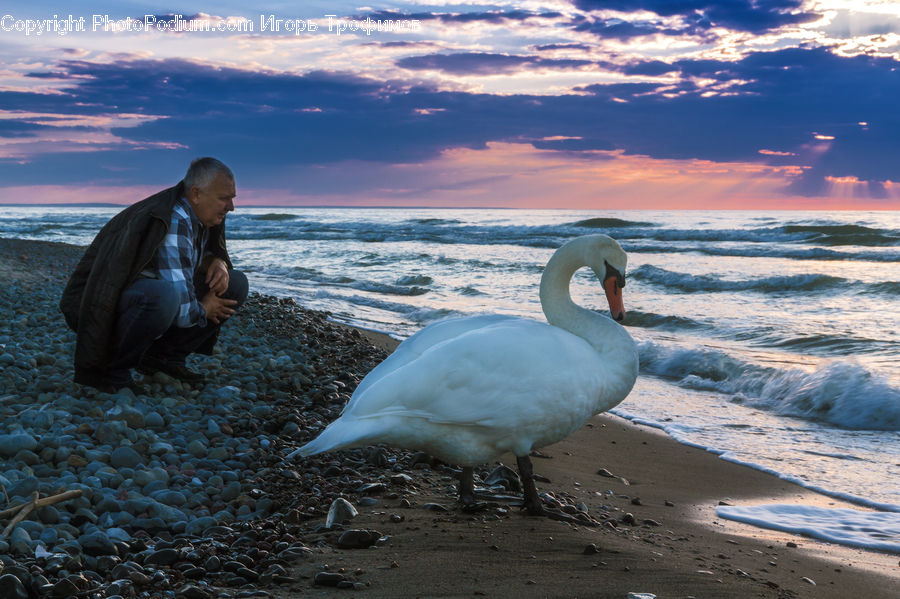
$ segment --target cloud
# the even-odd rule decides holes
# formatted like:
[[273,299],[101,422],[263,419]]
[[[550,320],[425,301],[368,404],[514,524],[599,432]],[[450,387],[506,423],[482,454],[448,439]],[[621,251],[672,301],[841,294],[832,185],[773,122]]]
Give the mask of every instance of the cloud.
[[48,128],[45,126],[21,120],[0,119],[0,138],[15,138],[32,137],[37,131]]
[[511,22],[520,22],[535,18],[548,19],[555,19],[563,16],[561,12],[551,11],[537,12],[524,10],[492,11],[452,13],[426,12],[408,13],[386,10],[360,15],[354,18],[361,19],[370,18],[374,20],[403,20],[438,21],[447,24],[485,23],[501,25]]
[[597,19],[583,17],[574,19],[574,30],[580,32],[587,32],[602,38],[611,38],[621,40],[653,35],[678,36],[700,34],[703,30],[693,27],[685,26],[674,28],[659,22],[649,21],[627,21],[619,18],[609,19]]
[[[822,50],[789,49],[751,54],[736,62],[702,60],[624,65],[625,73],[666,74],[666,80],[592,85],[579,88],[579,93],[555,96],[499,95],[451,91],[323,71],[295,74],[221,67],[183,60],[137,60],[106,63],[67,60],[52,68],[66,84],[58,93],[0,92],[0,106],[52,115],[91,116],[144,115],[125,126],[109,126],[110,136],[92,152],[61,152],[53,142],[27,158],[25,164],[0,163],[0,178],[7,184],[87,182],[130,185],[170,180],[191,157],[208,154],[220,156],[243,174],[242,182],[306,189],[310,183],[301,174],[328,164],[416,165],[462,149],[481,151],[497,143],[518,143],[571,159],[600,160],[598,152],[620,151],[623,156],[643,156],[653,160],[700,160],[715,163],[753,163],[793,169],[791,193],[819,195],[836,181],[857,179],[877,193],[884,180],[900,181],[900,124],[895,101],[900,95],[900,70],[891,59],[867,57],[844,58]],[[540,58],[471,54],[439,58],[458,62],[437,65],[471,73],[494,61],[485,73],[540,65]],[[58,139],[75,133],[48,118],[41,121]],[[365,189],[366,180],[354,182]]]
[[[575,7],[585,11],[611,10],[629,14],[638,11],[649,11],[664,17],[680,17],[687,28],[699,30],[720,27],[759,34],[788,25],[797,25],[821,19],[820,14],[803,11],[804,0],[689,0],[676,2],[669,0],[574,0]],[[622,30],[627,32],[628,28],[623,26]]]
[[581,43],[550,43],[548,44],[537,45],[533,47],[537,51],[573,50],[587,51],[591,50],[591,46]]
[[493,75],[513,72],[528,67],[559,69],[573,69],[595,64],[591,61],[572,59],[549,59],[536,56],[523,56],[491,53],[467,52],[466,53],[436,54],[405,57],[396,62],[397,66],[417,70],[436,70],[455,75]]
[[841,38],[851,38],[859,36],[884,35],[892,33],[900,33],[900,17],[892,15],[845,10],[836,11],[830,22],[823,28],[824,32],[831,36]]

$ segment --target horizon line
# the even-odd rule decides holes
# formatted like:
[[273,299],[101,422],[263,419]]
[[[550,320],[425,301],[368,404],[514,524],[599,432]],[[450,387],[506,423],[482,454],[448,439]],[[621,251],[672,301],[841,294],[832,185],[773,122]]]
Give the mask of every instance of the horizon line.
[[[829,211],[848,212],[895,212],[897,208],[838,208],[830,207],[814,208],[808,207],[796,208],[790,207],[774,209],[770,208],[723,207],[713,208],[563,208],[541,207],[477,206],[384,205],[365,206],[349,204],[313,204],[287,205],[247,204],[238,206],[242,208],[288,209],[364,209],[469,210],[544,210],[625,212],[658,211],[668,212],[672,211],[743,212],[821,212]],[[137,203],[123,204],[104,202],[52,202],[46,203],[0,202],[0,207],[87,207],[110,208],[126,208]]]

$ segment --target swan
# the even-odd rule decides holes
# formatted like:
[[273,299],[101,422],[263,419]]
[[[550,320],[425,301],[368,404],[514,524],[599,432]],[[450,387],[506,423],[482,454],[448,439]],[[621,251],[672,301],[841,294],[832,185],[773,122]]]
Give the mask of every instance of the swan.
[[[630,393],[638,373],[638,352],[634,340],[620,323],[625,314],[622,292],[627,256],[615,239],[600,234],[577,237],[559,248],[545,266],[540,285],[540,300],[547,323],[525,318],[493,314],[444,320],[430,325],[410,337],[361,381],[340,415],[313,440],[288,455],[285,459],[380,443],[425,452],[461,467],[459,495],[464,506],[474,504],[473,466],[491,462],[507,451],[515,455],[524,493],[524,506],[528,513],[570,520],[567,515],[543,507],[535,487],[530,452],[568,437],[594,415],[614,407]],[[612,319],[574,304],[568,286],[574,273],[583,266],[590,267],[604,286]]]

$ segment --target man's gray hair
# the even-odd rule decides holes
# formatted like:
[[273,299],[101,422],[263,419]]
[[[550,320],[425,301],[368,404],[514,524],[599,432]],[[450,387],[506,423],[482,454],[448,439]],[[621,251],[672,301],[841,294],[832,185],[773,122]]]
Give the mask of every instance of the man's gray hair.
[[185,193],[195,186],[202,190],[206,190],[209,185],[216,177],[220,173],[224,173],[230,180],[234,181],[234,176],[231,170],[223,163],[216,158],[208,157],[202,157],[192,161],[183,179]]

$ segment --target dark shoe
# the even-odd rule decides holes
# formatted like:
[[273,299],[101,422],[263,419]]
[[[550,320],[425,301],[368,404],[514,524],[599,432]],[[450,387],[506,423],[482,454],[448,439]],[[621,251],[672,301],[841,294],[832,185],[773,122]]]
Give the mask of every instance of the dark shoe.
[[144,356],[136,370],[145,375],[152,375],[158,372],[161,372],[171,377],[187,383],[200,383],[205,382],[205,376],[188,368],[183,364],[169,362],[163,359],[150,356]]
[[90,386],[104,393],[114,394],[124,389],[129,389],[136,395],[148,395],[149,393],[146,388],[132,380],[133,381],[122,382],[104,381]]
[[147,390],[133,380],[128,370],[116,371],[112,373],[105,371],[83,368],[76,366],[74,381],[81,385],[93,388],[101,392],[113,394],[122,389],[127,388],[133,391],[135,395],[142,394],[147,394]]

